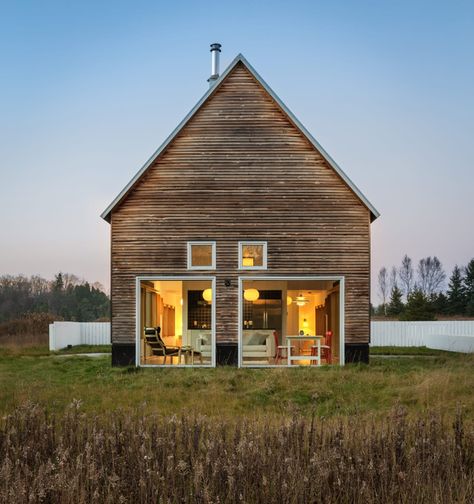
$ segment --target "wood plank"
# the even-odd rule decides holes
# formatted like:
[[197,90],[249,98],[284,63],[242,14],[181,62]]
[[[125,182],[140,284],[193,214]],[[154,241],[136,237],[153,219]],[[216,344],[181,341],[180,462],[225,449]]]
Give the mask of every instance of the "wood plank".
[[[346,342],[366,343],[369,339],[370,216],[367,209],[241,64],[237,66],[210,100],[199,110],[168,148],[150,168],[124,201],[112,214],[112,337],[114,342],[132,343],[135,335],[135,275],[178,275],[197,274],[186,269],[186,242],[193,240],[215,240],[217,244],[217,270],[202,273],[216,275],[217,340],[222,342],[237,341],[238,299],[237,287],[238,269],[238,240],[268,240],[268,270],[242,273],[246,275],[344,275],[346,279],[345,306],[346,317],[345,326]],[[231,288],[224,285],[225,279],[231,280]]]

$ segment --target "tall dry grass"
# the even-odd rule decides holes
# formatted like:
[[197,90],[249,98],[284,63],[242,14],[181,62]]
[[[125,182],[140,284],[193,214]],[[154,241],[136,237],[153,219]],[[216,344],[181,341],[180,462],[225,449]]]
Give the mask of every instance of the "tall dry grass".
[[48,334],[28,333],[22,333],[18,334],[12,334],[0,335],[0,348],[21,349],[31,347],[35,347],[44,346],[49,344],[49,338]]
[[13,348],[18,348],[47,345],[49,340],[49,324],[59,319],[50,313],[29,313],[20,318],[0,323],[0,347]]
[[464,428],[460,415],[452,425],[445,425],[441,419],[434,416],[416,421],[407,420],[403,412],[396,412],[383,423],[352,422],[334,423],[294,418],[273,427],[263,421],[243,421],[232,424],[201,417],[192,418],[131,416],[117,412],[93,418],[84,416],[75,404],[64,416],[54,417],[30,404],[5,418],[0,430],[0,498],[1,502],[148,503],[314,503],[402,503],[427,502],[431,503],[474,502],[474,433]]

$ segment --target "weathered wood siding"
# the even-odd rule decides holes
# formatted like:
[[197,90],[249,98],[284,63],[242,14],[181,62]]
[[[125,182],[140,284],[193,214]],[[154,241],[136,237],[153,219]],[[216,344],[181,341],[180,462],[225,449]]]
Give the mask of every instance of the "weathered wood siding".
[[[217,269],[202,274],[215,274],[217,279],[216,297],[217,341],[226,342],[236,341],[238,332],[238,302],[237,279],[240,274],[253,276],[277,274],[346,275],[345,308],[345,342],[367,343],[369,339],[369,299],[370,215],[367,209],[241,64],[239,64],[138,183],[112,215],[112,337],[114,342],[129,343],[135,340],[135,275],[165,275],[200,274],[186,270],[187,240],[215,240],[217,244]],[[242,273],[238,271],[238,240],[268,240],[268,270]],[[231,287],[224,287],[224,279],[231,279]]]

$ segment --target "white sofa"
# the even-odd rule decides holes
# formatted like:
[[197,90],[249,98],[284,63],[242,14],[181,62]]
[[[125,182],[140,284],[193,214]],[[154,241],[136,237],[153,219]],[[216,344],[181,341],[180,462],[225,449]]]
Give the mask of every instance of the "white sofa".
[[242,339],[243,337],[243,343],[242,354],[244,359],[249,358],[267,360],[274,357],[275,353],[275,341],[273,333],[273,330],[268,330],[243,330]]
[[[243,330],[243,350],[243,359],[251,358],[254,363],[259,360],[268,364],[268,360],[273,358],[275,354],[275,342],[273,330]],[[211,332],[200,330],[190,330],[189,333],[190,340],[195,350],[201,352],[204,358],[210,358],[212,354],[212,348],[210,344],[211,338]]]

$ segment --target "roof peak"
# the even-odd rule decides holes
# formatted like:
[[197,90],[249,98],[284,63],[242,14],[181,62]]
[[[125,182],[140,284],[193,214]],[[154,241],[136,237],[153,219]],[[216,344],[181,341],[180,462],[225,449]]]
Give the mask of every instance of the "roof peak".
[[112,211],[125,197],[131,189],[144,173],[179,133],[187,123],[201,107],[216,91],[238,63],[242,62],[256,80],[270,96],[293,124],[309,141],[313,146],[323,157],[368,209],[371,214],[371,221],[375,220],[380,214],[375,208],[346,174],[303,125],[285,105],[271,88],[248,61],[242,53],[238,53],[220,76],[215,81],[213,85],[208,89],[197,103],[142,167],[100,216],[110,222],[110,215]]

